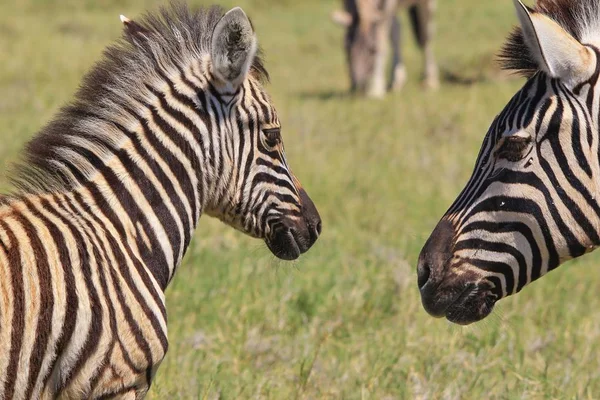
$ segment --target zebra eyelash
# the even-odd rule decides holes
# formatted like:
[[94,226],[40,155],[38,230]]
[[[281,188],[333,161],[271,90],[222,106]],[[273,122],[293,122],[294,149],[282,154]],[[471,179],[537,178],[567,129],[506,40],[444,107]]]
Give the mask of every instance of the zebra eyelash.
[[263,129],[262,131],[265,137],[265,143],[270,147],[274,147],[278,145],[281,141],[281,129],[279,128],[269,128],[267,129]]
[[523,159],[525,155],[524,150],[528,148],[531,142],[531,137],[509,136],[504,138],[498,149],[495,156],[499,159],[504,159],[508,161],[515,162],[519,161]]

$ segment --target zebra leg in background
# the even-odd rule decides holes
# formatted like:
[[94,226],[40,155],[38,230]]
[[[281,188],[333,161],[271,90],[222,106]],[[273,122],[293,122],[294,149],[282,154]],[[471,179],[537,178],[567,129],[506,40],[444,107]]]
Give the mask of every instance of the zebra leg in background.
[[409,11],[411,20],[417,41],[423,52],[424,56],[424,84],[426,88],[435,89],[439,87],[439,74],[437,65],[434,54],[432,40],[435,33],[435,24],[434,20],[436,5],[436,0],[420,0],[418,4],[411,7]]
[[386,63],[388,56],[389,43],[388,42],[388,37],[390,29],[391,18],[382,22],[380,27],[378,27],[376,41],[377,41],[375,58],[374,63],[373,70],[367,91],[367,96],[375,98],[380,98],[384,96],[386,92],[386,79],[385,77]]
[[402,58],[401,47],[401,24],[399,19],[396,14],[392,20],[390,30],[390,40],[392,48],[392,64],[390,84],[390,90],[394,90],[399,91],[405,85],[407,78],[406,68]]

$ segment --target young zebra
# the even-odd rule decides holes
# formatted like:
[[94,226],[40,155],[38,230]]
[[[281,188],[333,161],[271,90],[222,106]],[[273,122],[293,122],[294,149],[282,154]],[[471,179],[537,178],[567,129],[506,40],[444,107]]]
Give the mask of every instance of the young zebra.
[[496,118],[485,138],[471,178],[462,192],[441,220],[422,250],[418,264],[418,282],[424,307],[431,314],[461,324],[467,324],[485,318],[499,299],[518,292],[526,285],[559,266],[564,261],[583,255],[600,245],[600,205],[598,201],[600,186],[600,49],[600,3],[596,0],[539,0],[533,10],[514,0],[521,27],[512,34],[503,52],[506,67],[520,71],[529,77],[528,81]]
[[[332,15],[333,20],[346,28],[345,49],[351,83],[351,90],[360,92],[372,97],[383,97],[387,89],[400,90],[406,82],[406,70],[401,54],[400,23],[397,15],[399,8],[408,8],[411,22],[418,44],[424,55],[424,82],[426,87],[434,89],[439,86],[438,70],[433,51],[432,42],[434,31],[434,14],[437,0],[343,0],[344,10],[335,11]],[[388,84],[385,77],[389,47],[388,38],[392,48],[392,61],[391,76]]]
[[252,236],[263,239],[274,254],[283,259],[294,259],[311,247],[322,229],[316,208],[290,170],[285,157],[277,115],[260,82],[268,76],[257,54],[257,42],[251,23],[239,7],[224,14],[218,7],[192,12],[184,6],[173,6],[137,23],[124,18],[125,38],[105,52],[104,59],[89,73],[74,100],[28,145],[24,164],[15,179],[19,189],[3,199],[0,210],[0,399],[100,398],[143,399],[168,346],[164,291],[181,261],[201,214],[209,214]]

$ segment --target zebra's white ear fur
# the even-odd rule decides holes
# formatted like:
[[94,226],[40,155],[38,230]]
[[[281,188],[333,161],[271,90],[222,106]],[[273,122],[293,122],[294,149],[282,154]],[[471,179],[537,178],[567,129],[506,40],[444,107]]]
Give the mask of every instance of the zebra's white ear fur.
[[123,24],[125,32],[128,35],[133,39],[136,40],[144,39],[148,40],[151,35],[149,30],[143,27],[134,21],[123,15],[120,15],[120,19]]
[[240,7],[236,7],[226,13],[220,20],[215,27],[212,36],[212,43],[211,54],[213,71],[217,77],[224,83],[237,87],[243,82],[254,60],[258,46],[256,36],[250,21],[244,12]]
[[521,26],[524,40],[540,68],[551,77],[560,79],[567,84],[576,84],[586,80],[594,73],[594,55],[592,51],[583,45],[557,23],[543,14],[532,12],[519,0],[513,0]]

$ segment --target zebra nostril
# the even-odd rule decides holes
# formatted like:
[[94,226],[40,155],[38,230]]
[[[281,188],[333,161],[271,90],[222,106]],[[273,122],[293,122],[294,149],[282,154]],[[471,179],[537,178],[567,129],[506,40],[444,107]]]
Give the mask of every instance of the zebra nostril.
[[318,238],[320,234],[321,230],[321,222],[319,221],[315,224],[309,221],[307,224],[308,233],[310,237],[311,242],[315,242]]
[[319,220],[316,225],[316,228],[317,236],[321,234],[322,230],[322,224],[321,220]]
[[428,264],[424,262],[420,264],[419,263],[417,274],[418,272],[418,285],[419,289],[422,289],[426,284],[429,280],[431,274],[431,270]]

